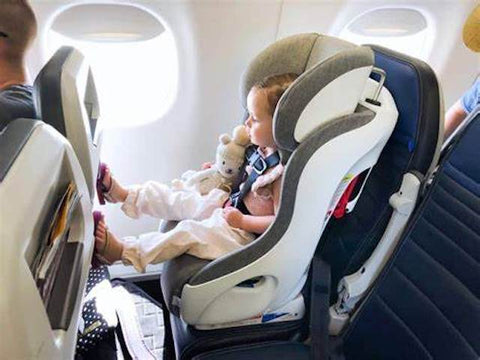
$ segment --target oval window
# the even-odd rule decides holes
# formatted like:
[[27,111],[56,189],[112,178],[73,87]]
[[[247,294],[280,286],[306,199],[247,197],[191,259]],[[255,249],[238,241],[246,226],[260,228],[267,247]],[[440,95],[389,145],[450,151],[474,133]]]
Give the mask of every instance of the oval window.
[[340,32],[339,37],[358,44],[377,44],[424,60],[428,57],[431,47],[431,42],[433,38],[432,27],[426,17],[419,11],[415,9],[403,8],[381,8],[368,11],[356,17]]
[[60,13],[53,21],[48,34],[48,46],[51,54],[64,45],[73,46],[82,52],[90,63],[98,92],[103,127],[136,126],[154,121],[162,116],[173,102],[176,93],[178,70],[176,46],[171,32],[166,29],[158,19],[148,12],[134,6],[113,4],[90,4],[73,6]]

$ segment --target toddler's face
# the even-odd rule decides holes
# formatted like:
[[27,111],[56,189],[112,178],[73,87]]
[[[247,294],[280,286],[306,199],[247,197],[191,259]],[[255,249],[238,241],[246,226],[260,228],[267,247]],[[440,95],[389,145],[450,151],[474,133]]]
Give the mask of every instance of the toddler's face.
[[264,89],[259,89],[253,88],[249,93],[247,99],[247,105],[249,116],[245,123],[250,139],[252,143],[261,147],[274,147],[275,143],[273,138],[272,125],[273,121],[268,100],[268,90]]

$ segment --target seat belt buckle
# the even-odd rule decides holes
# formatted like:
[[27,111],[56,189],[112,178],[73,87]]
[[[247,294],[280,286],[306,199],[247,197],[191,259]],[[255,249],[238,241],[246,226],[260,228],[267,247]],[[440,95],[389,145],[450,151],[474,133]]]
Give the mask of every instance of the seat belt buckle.
[[240,195],[239,192],[233,193],[235,194],[230,195],[224,203],[223,206],[223,208],[228,207],[233,207],[237,208],[239,196]]
[[[268,167],[266,161],[261,157],[259,157],[253,164],[252,168],[258,175],[262,175]],[[261,168],[259,169],[257,168],[257,164],[259,163],[261,164]]]

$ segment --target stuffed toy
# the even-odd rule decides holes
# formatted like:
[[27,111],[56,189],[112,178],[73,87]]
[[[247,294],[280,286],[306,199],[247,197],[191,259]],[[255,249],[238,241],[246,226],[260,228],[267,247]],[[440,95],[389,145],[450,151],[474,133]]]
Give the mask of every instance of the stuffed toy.
[[245,150],[249,143],[249,137],[247,132],[245,126],[241,125],[234,128],[232,138],[227,134],[220,135],[219,140],[220,143],[217,148],[215,163],[208,169],[197,171],[190,170],[184,173],[180,179],[176,179],[172,181],[172,188],[176,190],[193,190],[198,192],[203,195],[209,193],[212,189],[217,188],[230,192],[233,184],[239,175],[245,159]]

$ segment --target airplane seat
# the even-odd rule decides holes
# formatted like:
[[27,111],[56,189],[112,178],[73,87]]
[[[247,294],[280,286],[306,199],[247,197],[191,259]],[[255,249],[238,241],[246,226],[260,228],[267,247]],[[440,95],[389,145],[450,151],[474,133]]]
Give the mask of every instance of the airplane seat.
[[[17,119],[10,123],[0,134],[0,217],[2,221],[0,231],[4,244],[2,248],[2,269],[0,277],[5,296],[0,307],[0,327],[3,337],[2,356],[13,359],[39,358],[50,359],[66,359],[74,356],[82,299],[94,248],[92,212],[96,173],[98,166],[98,151],[93,136],[98,115],[98,103],[92,76],[84,57],[76,49],[64,47],[59,50],[39,73],[34,85],[34,101],[41,120]],[[62,219],[51,225],[58,206],[70,184],[74,184],[79,196],[78,203],[68,212],[62,212]],[[60,234],[50,247],[50,229],[56,229],[51,233]],[[42,252],[50,256],[40,258]]]
[[[467,124],[461,130],[450,145],[440,163],[431,183],[401,237],[398,246],[349,326],[332,348],[329,359],[424,359],[478,359],[480,351],[480,293],[478,280],[480,252],[480,164],[478,160],[478,140],[480,136],[480,107],[466,119]],[[317,354],[310,346],[293,342],[265,342],[249,346],[226,347],[194,356],[194,360],[287,359],[328,359]],[[322,334],[311,333],[312,343]]]
[[[41,121],[29,119],[16,119],[7,125],[0,134],[0,236],[2,240],[0,282],[2,286],[2,300],[0,304],[0,329],[2,336],[1,357],[7,359],[68,359],[74,356],[82,299],[94,247],[92,211],[89,192],[82,169],[70,143],[55,129]],[[48,252],[48,236],[55,209],[69,184],[74,184],[80,197],[65,223],[65,237],[56,240],[52,260],[50,267],[43,267],[39,254]],[[41,269],[47,269],[43,277]]]
[[63,46],[56,52],[39,73],[34,82],[34,95],[35,105],[40,118],[53,127],[69,140],[79,160],[87,181],[89,192],[89,198],[93,202],[95,195],[95,186],[99,163],[99,155],[101,143],[100,131],[96,131],[98,119],[100,115],[98,98],[92,73],[88,63],[82,53],[73,47]]
[[393,359],[478,359],[480,352],[480,290],[478,281],[480,252],[480,165],[478,159],[478,140],[480,136],[480,108],[468,120],[469,124],[454,141],[441,163],[428,192],[412,218],[391,262],[379,279],[376,289],[367,298],[343,336],[345,354],[356,359],[388,358]]
[[[280,99],[274,114],[274,136],[285,166],[280,205],[275,221],[266,232],[253,242],[240,250],[210,262],[186,255],[166,262],[161,278],[162,291],[172,320],[172,328],[178,358],[189,358],[200,350],[220,344],[250,341],[268,336],[268,326],[281,333],[279,326],[293,326],[287,321],[301,319],[304,313],[303,299],[300,293],[306,280],[310,262],[323,229],[344,190],[357,175],[374,166],[395,125],[398,114],[392,96],[380,83],[370,78],[374,62],[373,51],[367,47],[359,47],[331,37],[314,34],[302,34],[280,40],[264,50],[253,60],[243,78],[241,89],[244,101],[251,85],[270,74],[293,72],[301,74]],[[275,317],[279,323],[261,324]],[[243,325],[259,323],[248,330]],[[230,328],[219,333],[213,329]]]

